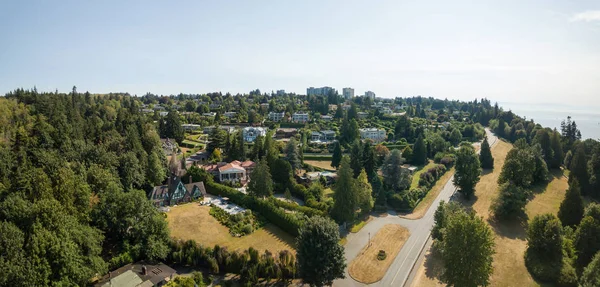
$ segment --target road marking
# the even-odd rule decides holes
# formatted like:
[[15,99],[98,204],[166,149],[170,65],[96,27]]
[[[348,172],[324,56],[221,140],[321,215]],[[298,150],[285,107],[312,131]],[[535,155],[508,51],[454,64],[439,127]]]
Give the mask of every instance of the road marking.
[[[391,282],[391,284],[392,286],[397,277],[404,264],[408,258],[408,256],[407,255],[401,264],[399,268]],[[410,254],[416,245],[419,241],[418,238],[417,238],[414,243],[409,250],[408,252],[409,256]]]

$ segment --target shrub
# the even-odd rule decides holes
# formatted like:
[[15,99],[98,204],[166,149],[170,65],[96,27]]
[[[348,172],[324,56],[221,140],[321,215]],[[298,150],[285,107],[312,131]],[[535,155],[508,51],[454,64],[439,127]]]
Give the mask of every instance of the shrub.
[[209,213],[219,221],[220,223],[229,228],[230,234],[234,236],[240,236],[247,235],[260,228],[265,225],[264,221],[257,217],[249,210],[247,210],[243,213],[239,213],[232,215],[220,208],[213,205]]
[[405,211],[414,209],[414,208],[418,203],[426,194],[426,192],[419,188],[408,191],[405,191],[401,193],[392,194],[388,199],[388,202],[391,207],[397,210]]
[[428,188],[432,187],[435,183],[446,171],[447,170],[445,166],[441,164],[439,164],[429,169],[425,172],[421,173],[419,182],[419,186],[425,187]]

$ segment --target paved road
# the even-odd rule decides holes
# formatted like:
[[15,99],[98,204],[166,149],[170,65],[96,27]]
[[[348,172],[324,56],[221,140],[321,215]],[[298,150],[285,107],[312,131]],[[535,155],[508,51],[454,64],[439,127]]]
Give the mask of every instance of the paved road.
[[[413,267],[418,260],[423,248],[428,242],[430,231],[434,224],[434,213],[441,200],[448,201],[457,189],[452,182],[453,177],[451,177],[425,214],[421,219],[413,220],[398,217],[395,213],[390,211],[389,216],[385,217],[375,218],[364,227],[357,233],[350,233],[347,237],[347,242],[345,246],[345,257],[349,265],[361,250],[368,242],[370,234],[373,237],[377,231],[386,224],[399,224],[407,228],[410,232],[410,236],[389,268],[383,279],[368,286],[404,286],[409,276],[413,271]],[[346,270],[345,272],[346,278],[334,281],[334,286],[366,286],[366,284],[361,283],[351,278]],[[487,128],[486,131],[490,145],[494,145],[498,139]]]

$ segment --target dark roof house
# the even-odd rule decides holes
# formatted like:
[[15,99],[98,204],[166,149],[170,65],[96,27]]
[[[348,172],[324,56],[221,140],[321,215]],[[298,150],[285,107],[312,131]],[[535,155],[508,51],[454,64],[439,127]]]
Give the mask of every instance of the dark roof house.
[[157,287],[165,285],[177,275],[176,271],[167,265],[162,263],[152,264],[142,261],[133,264],[129,264],[110,272],[101,279],[95,286],[98,287]]
[[150,199],[156,207],[169,206],[185,202],[189,202],[193,200],[206,196],[206,191],[203,182],[192,182],[191,175],[187,184],[183,183],[180,177],[170,175],[167,185],[155,186],[150,194]]

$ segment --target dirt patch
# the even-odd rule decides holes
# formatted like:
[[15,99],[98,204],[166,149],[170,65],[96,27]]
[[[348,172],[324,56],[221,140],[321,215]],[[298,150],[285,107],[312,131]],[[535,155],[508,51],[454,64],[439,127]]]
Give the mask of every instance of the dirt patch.
[[167,220],[171,235],[174,238],[186,240],[192,239],[205,246],[212,247],[217,244],[221,246],[225,246],[232,250],[245,250],[252,247],[260,251],[268,250],[274,253],[283,250],[288,250],[295,253],[295,245],[293,237],[270,223],[264,227],[250,234],[239,238],[230,235],[228,228],[222,225],[213,217],[209,213],[210,207],[206,206],[202,206],[197,203],[189,203],[183,205],[172,207],[167,214]]
[[[358,281],[366,284],[370,284],[381,280],[409,236],[409,231],[405,228],[399,225],[391,224],[386,225],[377,232],[371,241],[371,245],[364,247],[356,258],[352,262],[349,267],[349,273],[352,278]],[[380,250],[384,250],[388,256],[383,260],[378,260],[377,256]]]

